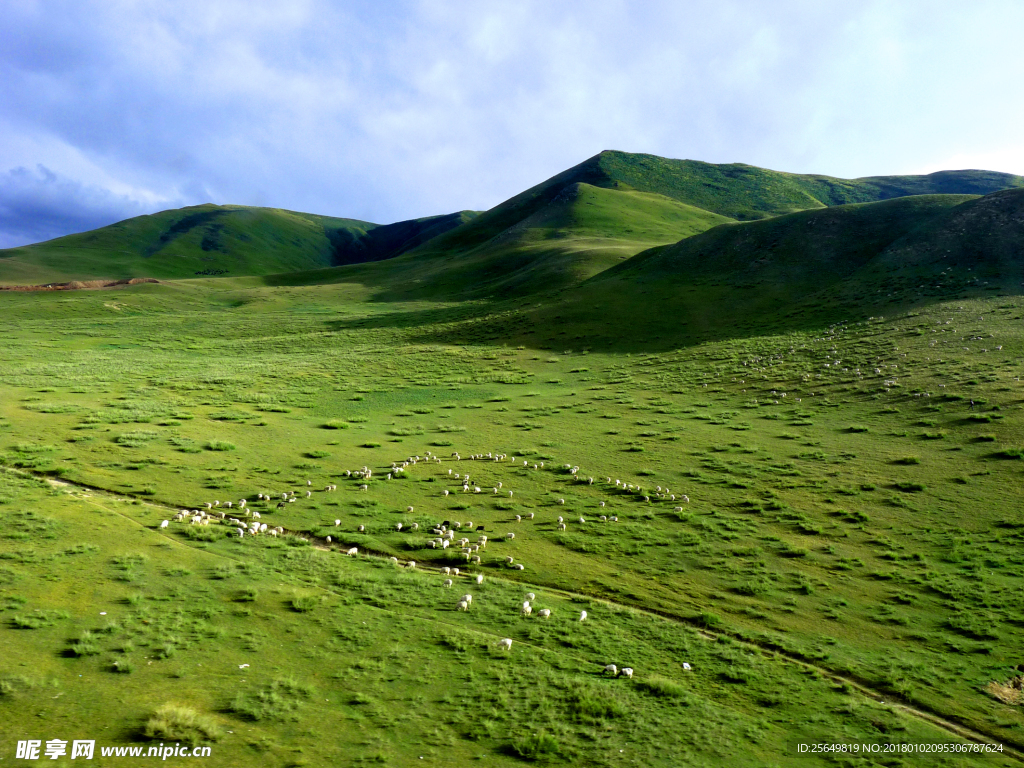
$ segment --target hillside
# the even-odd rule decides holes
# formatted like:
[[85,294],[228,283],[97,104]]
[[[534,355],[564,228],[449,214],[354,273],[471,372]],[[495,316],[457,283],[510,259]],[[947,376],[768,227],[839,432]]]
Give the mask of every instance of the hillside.
[[390,258],[470,219],[474,214],[465,212],[386,225],[275,209],[238,206],[201,205],[132,218],[109,226],[32,245],[0,251],[0,283],[26,284],[100,278],[119,279],[135,277],[186,278],[205,275],[244,276],[296,271]]
[[[536,343],[554,340],[551,329],[569,324],[591,348],[635,346],[639,337],[658,346],[761,332],[767,328],[798,327],[885,312],[929,302],[990,293],[1021,294],[1024,277],[1024,190],[1009,190],[979,198],[961,195],[929,195],[795,213],[768,220],[722,226],[670,246],[651,249],[601,274],[529,314],[520,339]],[[622,323],[628,319],[629,334],[624,333]]]
[[[653,245],[667,244],[727,221],[764,219],[801,210],[818,209],[923,194],[981,194],[1024,185],[1023,177],[985,171],[946,171],[925,176],[892,176],[847,180],[824,176],[789,174],[741,164],[720,165],[607,150],[523,192],[409,253],[399,272],[392,275],[373,270],[354,273],[350,277],[379,286],[383,299],[518,295],[574,285]],[[653,217],[661,224],[650,226]]]

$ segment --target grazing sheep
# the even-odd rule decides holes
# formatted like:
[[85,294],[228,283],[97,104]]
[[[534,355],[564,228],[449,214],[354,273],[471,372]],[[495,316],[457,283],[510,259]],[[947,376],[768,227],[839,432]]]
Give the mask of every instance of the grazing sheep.
[[457,603],[457,610],[462,611],[468,611],[469,603],[463,600]]
[[521,611],[524,616],[530,616],[532,613],[532,608],[529,602],[524,602],[522,606],[522,611]]
[[627,667],[620,670],[619,676],[622,676],[631,679],[633,675],[633,669]]
[[412,506],[408,506],[407,508],[407,512],[410,513],[411,513],[414,511],[414,507]]
[[328,535],[327,537],[326,535],[326,541],[327,543],[331,543],[332,541],[332,537]]
[[401,531],[403,526],[402,527],[402,523],[396,523],[395,526],[396,531]]
[[619,521],[618,520],[617,516],[612,516],[610,519],[610,521],[615,522]]
[[483,582],[484,578],[482,574],[477,574],[476,579],[477,584],[481,584]]
[[557,501],[558,504],[563,505],[564,505],[565,502],[563,498],[559,498]]
[[580,516],[579,521],[581,524],[586,522],[585,519],[586,518],[581,517]]
[[606,673],[610,673],[613,677],[618,675],[618,667],[614,664],[609,664],[604,667],[603,672]]
[[511,556],[506,556],[505,561],[506,559],[507,564],[511,564],[514,562],[514,558]]
[[448,496],[450,492],[447,490],[443,490],[443,496],[447,497]]
[[566,531],[567,527],[565,523],[561,523],[557,526],[557,530],[562,531]]
[[163,520],[160,525],[161,530],[162,529],[166,528],[170,525],[168,520]]
[[517,570],[524,570],[525,566],[521,563],[513,564],[513,568]]
[[458,576],[460,572],[458,568],[456,567],[455,567],[451,569],[451,573],[455,576]]
[[600,507],[604,507],[606,502],[602,501],[598,503]]
[[690,664],[686,662],[684,662],[682,666],[684,671],[690,671],[692,668]]
[[427,546],[432,549],[437,547],[437,542],[434,540],[430,540],[427,542]]
[[517,522],[521,522],[521,518],[522,519],[520,515],[515,515],[515,521]]
[[244,537],[246,532],[246,528],[238,527],[237,530],[240,538]]
[[559,524],[564,522],[564,518],[562,516],[558,516],[557,521]]
[[453,580],[451,579],[446,579],[445,581],[444,579],[442,586],[446,588],[450,588],[453,584]]
[[510,651],[512,644],[512,639],[508,638],[504,638],[498,642],[499,649],[503,650]]
[[365,532],[365,525],[359,525],[357,529],[358,532]]
[[459,599],[468,603],[472,603],[472,595],[468,594],[465,594]]
[[538,611],[538,616],[545,619],[550,618],[551,614],[551,609],[542,609]]
[[414,569],[416,565],[415,561],[410,561],[407,563],[407,567],[411,569]]
[[508,540],[512,540],[515,538],[515,534],[511,532],[510,532],[506,534],[506,539]]
[[341,520],[339,519],[335,519],[334,523],[335,527],[340,526]]
[[587,612],[586,610],[582,610],[580,616],[579,621],[582,622],[586,620],[587,616]]
[[358,554],[358,549],[357,547],[353,547],[349,549],[348,549],[346,553],[346,554],[350,556],[354,556]]
[[363,484],[365,485],[360,485],[359,488],[360,491],[367,491],[368,489],[368,485],[367,485]]

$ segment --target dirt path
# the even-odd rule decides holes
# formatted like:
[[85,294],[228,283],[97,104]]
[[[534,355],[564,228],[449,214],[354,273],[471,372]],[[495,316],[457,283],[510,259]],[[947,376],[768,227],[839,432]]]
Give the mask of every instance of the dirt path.
[[[717,632],[700,627],[683,617],[616,602],[605,598],[541,584],[535,586],[570,599],[580,598],[687,626],[710,642],[724,636],[751,651],[814,672],[834,682],[844,684],[866,697],[880,703],[885,703],[895,712],[924,721],[948,733],[977,744],[1002,745],[1002,753],[1024,763],[1024,751],[1001,742],[998,738],[947,719],[939,713],[926,710],[876,690],[863,681],[843,675],[778,649],[755,643],[736,637],[726,632]],[[136,499],[129,496],[116,494],[100,488],[87,486],[11,468],[2,468],[8,472],[45,481],[49,485],[75,494],[77,498],[120,516],[138,526],[147,527],[130,516],[100,504],[100,498],[123,502]],[[326,551],[339,551],[340,547],[304,534],[317,548]],[[143,500],[144,506],[176,514],[180,509]],[[159,529],[152,531],[182,546],[191,546],[179,538]],[[487,578],[523,586],[530,586],[522,582],[491,576]],[[368,552],[364,549],[361,554],[391,559],[386,553]],[[438,569],[417,564],[418,569],[440,573]],[[285,529],[285,534],[296,535],[304,533]],[[219,553],[210,553],[232,560],[235,559]],[[321,588],[326,592],[338,594],[329,588]]]

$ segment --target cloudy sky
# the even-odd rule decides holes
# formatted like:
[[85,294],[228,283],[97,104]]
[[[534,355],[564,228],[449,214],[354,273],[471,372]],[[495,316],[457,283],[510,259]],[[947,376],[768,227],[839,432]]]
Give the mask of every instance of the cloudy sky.
[[471,1],[185,0],[19,0],[3,4],[0,32],[0,247],[42,240],[144,213],[205,202],[266,205],[384,223],[454,210],[487,208],[605,148],[848,177],[974,167],[1024,174],[1024,58],[1018,52],[1024,2],[869,0],[825,4],[819,0]]

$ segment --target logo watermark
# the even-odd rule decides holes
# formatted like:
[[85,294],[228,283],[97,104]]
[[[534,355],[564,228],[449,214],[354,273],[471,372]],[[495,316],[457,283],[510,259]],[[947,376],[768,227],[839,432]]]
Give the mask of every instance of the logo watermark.
[[[96,752],[96,740],[39,739],[37,740],[19,740],[17,744],[15,758],[29,760],[50,759],[55,760],[61,757],[68,757],[73,760],[77,759],[92,760]],[[99,754],[103,757],[155,758],[165,760],[169,757],[210,757],[212,748],[208,746],[190,746],[177,743],[172,746],[160,742],[160,746],[99,746]]]

